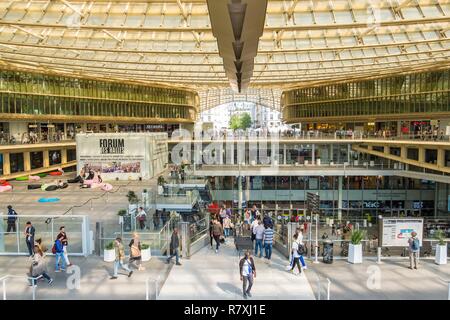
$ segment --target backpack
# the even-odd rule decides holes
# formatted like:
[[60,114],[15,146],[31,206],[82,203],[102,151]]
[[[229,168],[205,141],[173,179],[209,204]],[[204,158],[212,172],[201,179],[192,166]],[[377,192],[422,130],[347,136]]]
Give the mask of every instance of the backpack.
[[413,238],[412,244],[411,245],[411,249],[415,251],[418,250],[419,250],[420,244],[419,245],[419,240],[417,238]]
[[305,252],[305,248],[303,244],[298,244],[298,247],[297,252],[299,255],[303,255]]
[[52,254],[56,254],[56,244],[57,243],[53,244],[51,251],[52,251]]

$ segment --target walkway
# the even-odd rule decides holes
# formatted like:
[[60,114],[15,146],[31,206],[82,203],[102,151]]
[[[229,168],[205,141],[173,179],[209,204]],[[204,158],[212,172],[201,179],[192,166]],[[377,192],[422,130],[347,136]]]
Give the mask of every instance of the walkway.
[[[222,245],[218,254],[208,246],[202,249],[188,260],[182,259],[182,266],[174,266],[161,290],[159,299],[168,300],[176,299],[181,300],[189,299],[200,300],[223,300],[242,299],[242,283],[239,279],[238,256],[233,241],[229,238],[226,245]],[[252,299],[271,300],[291,299],[308,300],[315,299],[313,291],[304,273],[299,276],[291,274],[285,270],[287,260],[274,250],[270,266],[264,259],[255,258],[257,275],[252,292]]]

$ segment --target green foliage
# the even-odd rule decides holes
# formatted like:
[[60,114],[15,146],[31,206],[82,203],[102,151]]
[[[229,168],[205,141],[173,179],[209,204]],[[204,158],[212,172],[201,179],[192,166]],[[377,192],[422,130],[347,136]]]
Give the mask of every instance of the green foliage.
[[143,193],[147,193],[147,189],[143,189]]
[[251,117],[249,113],[244,113],[240,115],[236,114],[231,116],[230,120],[229,125],[231,129],[236,130],[240,129],[245,130],[251,127],[252,123]]
[[138,203],[139,200],[138,200],[137,196],[134,191],[129,191],[127,195],[128,201],[131,205],[132,204]]
[[357,245],[361,243],[365,236],[365,231],[363,230],[353,230],[351,234],[351,242],[353,245]]
[[125,209],[121,209],[118,211],[118,215],[121,216],[122,216],[126,215],[127,211]]
[[110,242],[106,244],[105,247],[106,250],[110,250],[114,249],[114,243],[112,242]]
[[439,245],[446,245],[445,238],[446,236],[444,231],[442,230],[437,230],[435,233],[434,237],[439,241]]
[[141,244],[141,249],[144,250],[150,248],[150,245],[148,244],[143,244],[145,243]]

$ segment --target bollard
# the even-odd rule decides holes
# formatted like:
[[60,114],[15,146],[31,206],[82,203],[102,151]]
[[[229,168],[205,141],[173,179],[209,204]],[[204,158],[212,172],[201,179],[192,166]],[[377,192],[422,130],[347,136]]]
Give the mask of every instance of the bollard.
[[381,262],[381,249],[383,248],[379,247],[377,249],[377,263],[380,264]]

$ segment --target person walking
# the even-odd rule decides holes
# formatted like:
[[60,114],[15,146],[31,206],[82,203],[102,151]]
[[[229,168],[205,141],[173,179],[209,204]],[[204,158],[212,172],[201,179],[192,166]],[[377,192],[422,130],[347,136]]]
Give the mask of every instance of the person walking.
[[38,283],[35,281],[41,277],[45,278],[47,280],[48,284],[52,284],[53,280],[48,274],[46,262],[44,253],[41,251],[39,246],[34,246],[33,250],[34,254],[32,259],[32,263],[30,267],[30,271],[29,276],[31,277],[30,282],[30,286],[34,286]]
[[253,288],[254,278],[256,278],[256,269],[253,257],[251,255],[251,250],[246,250],[244,257],[240,260],[239,265],[239,269],[240,279],[243,283],[243,298],[247,300],[247,297],[252,297],[251,292],[252,286]]
[[218,220],[215,220],[213,225],[212,234],[213,232],[213,237],[216,243],[216,247],[215,251],[217,254],[220,246],[220,237],[223,236],[223,230],[222,226]]
[[213,217],[210,221],[209,226],[210,245],[210,248],[213,249],[213,239],[214,241],[213,232],[214,223],[215,219]]
[[300,258],[301,254],[299,253],[299,249],[298,234],[294,234],[294,241],[292,245],[292,253],[293,261],[292,266],[290,270],[293,274],[295,266],[297,266],[299,271],[299,275],[300,273],[301,275],[302,269],[300,265]]
[[68,245],[68,240],[67,235],[65,231],[65,226],[61,226],[60,229],[59,233],[57,237],[57,238],[61,237],[61,241],[63,246],[64,258],[65,261],[67,266],[71,266],[72,265],[69,260],[68,255],[67,247]]
[[16,211],[13,209],[11,205],[8,205],[7,207],[8,211],[7,224],[7,233],[12,232],[16,233],[16,226],[17,216],[18,216]]
[[264,215],[263,222],[264,228],[267,228],[269,225],[272,229],[273,227],[273,223],[272,219],[268,213],[265,213]]
[[417,262],[420,250],[420,242],[415,231],[413,231],[410,238],[408,239],[409,249],[410,266],[409,269],[413,269],[413,262],[414,264],[414,269],[417,269]]
[[227,216],[227,211],[226,206],[224,203],[223,206],[220,210],[219,213],[219,217],[221,225],[223,226],[223,222],[226,216]]
[[[62,235],[58,235],[57,239],[55,240],[54,247],[52,250],[55,255],[55,272],[58,272],[65,271],[66,266],[66,262],[64,256],[64,251],[62,241],[63,236]],[[61,259],[61,266],[59,266],[59,262]]]
[[26,224],[25,232],[24,230],[26,244],[29,252],[29,255],[31,258],[34,254],[34,245],[35,229],[31,222],[29,220]]
[[129,264],[137,262],[137,265],[138,271],[146,270],[145,269],[142,265],[141,248],[141,244],[140,239],[138,233],[135,232],[129,244],[130,250],[130,255]]
[[167,259],[167,263],[170,263],[171,260],[174,256],[176,259],[176,265],[182,266],[181,265],[181,263],[179,261],[179,245],[178,228],[174,228],[171,238],[170,247],[170,255]]
[[139,223],[139,227],[141,231],[142,230],[146,228],[146,227],[145,223],[147,214],[146,213],[144,209],[140,206],[138,209],[137,219]]
[[230,236],[231,222],[231,221],[230,217],[226,216],[225,217],[223,220],[224,237],[226,238]]
[[258,225],[259,219],[259,215],[255,220],[251,222],[250,228],[251,234],[252,245],[254,245],[255,239],[256,239],[255,236],[254,230]]
[[124,247],[122,243],[122,239],[119,237],[117,237],[114,242],[115,254],[114,271],[113,276],[109,279],[117,279],[119,267],[120,267],[128,272],[128,277],[131,277],[132,273],[133,273],[125,263],[124,265],[125,254]]
[[271,260],[272,250],[273,244],[274,232],[271,225],[267,225],[269,226],[266,228],[265,228],[263,236],[264,236],[263,243],[264,243],[265,253],[265,258],[268,259],[269,263]]
[[153,216],[153,220],[154,228],[155,231],[159,229],[160,220],[159,211],[160,210],[155,210],[155,212]]
[[258,254],[258,250],[259,252],[259,258],[262,258],[263,244],[264,232],[265,230],[261,220],[260,221],[260,218],[257,219],[258,223],[257,226],[253,228],[253,232],[255,236],[255,258]]

